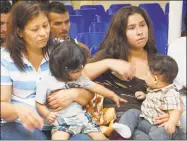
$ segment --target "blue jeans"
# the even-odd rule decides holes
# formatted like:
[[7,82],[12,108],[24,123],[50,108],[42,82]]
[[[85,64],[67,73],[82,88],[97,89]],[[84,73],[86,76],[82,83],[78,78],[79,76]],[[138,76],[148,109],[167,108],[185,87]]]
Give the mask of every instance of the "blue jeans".
[[[119,123],[125,124],[126,125],[130,128],[133,135],[136,130],[136,135],[140,134],[144,135],[143,134],[147,135],[148,139],[158,140],[162,139],[163,140],[169,140],[173,139],[180,140],[184,140],[186,139],[186,135],[182,131],[180,128],[176,128],[176,132],[170,136],[167,132],[163,127],[159,127],[152,125],[146,120],[143,120],[145,119],[139,117],[141,113],[141,111],[136,109],[131,109],[129,110],[123,114],[119,121]],[[137,128],[139,131],[143,131],[137,134]]]
[[[45,133],[40,130],[36,129],[32,132],[31,132],[27,130],[19,123],[14,122],[10,122],[10,123],[1,124],[1,130],[0,139],[3,140],[48,140],[50,139],[49,135],[48,138]],[[84,134],[78,134],[78,135],[71,137],[70,140],[91,140],[91,139],[88,135]]]

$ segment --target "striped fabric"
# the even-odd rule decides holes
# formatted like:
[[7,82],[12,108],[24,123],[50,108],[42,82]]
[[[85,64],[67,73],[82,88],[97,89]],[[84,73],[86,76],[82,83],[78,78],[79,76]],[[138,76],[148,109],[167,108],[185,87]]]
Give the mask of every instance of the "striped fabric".
[[20,104],[18,103],[24,104],[28,106],[31,106],[35,111],[35,104],[36,86],[36,82],[40,79],[41,75],[48,72],[49,70],[49,65],[47,60],[43,59],[40,66],[38,71],[36,71],[29,61],[24,57],[23,56],[23,61],[26,68],[26,71],[24,72],[19,71],[15,64],[11,58],[6,48],[1,48],[1,85],[12,85],[13,91],[11,98],[11,102],[14,104]]
[[[163,88],[151,90],[148,90],[148,95],[147,93],[146,98],[143,102],[141,106],[141,109],[142,113],[140,116],[140,117],[144,117],[146,119],[152,124],[156,123],[154,118],[158,116],[164,114],[162,113],[169,111],[167,110],[172,110],[176,109],[180,110],[180,95],[174,84],[171,84]],[[160,107],[164,107],[163,108],[164,111],[161,110]]]

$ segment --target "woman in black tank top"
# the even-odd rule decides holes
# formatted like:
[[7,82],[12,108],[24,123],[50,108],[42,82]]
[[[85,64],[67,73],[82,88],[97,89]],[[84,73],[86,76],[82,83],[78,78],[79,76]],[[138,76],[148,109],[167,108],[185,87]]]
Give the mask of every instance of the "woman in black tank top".
[[[101,79],[104,86],[112,90],[119,95],[124,98],[128,100],[128,103],[121,103],[120,108],[116,108],[113,102],[106,98],[104,102],[104,107],[114,107],[118,113],[125,113],[129,109],[140,109],[142,101],[137,100],[135,97],[135,91],[141,91],[146,92],[146,86],[145,81],[138,78],[143,78],[145,74],[149,71],[147,63],[149,59],[153,56],[157,54],[157,51],[156,51],[152,25],[148,16],[145,11],[138,7],[134,6],[128,6],[122,8],[116,12],[112,19],[108,30],[106,34],[104,39],[100,45],[100,49],[98,53],[88,60],[88,62],[93,64],[88,64],[86,67],[87,75],[91,74],[93,76],[89,78],[97,77],[102,73]],[[126,65],[116,68],[112,67],[112,64],[116,66],[123,60],[128,64],[135,64],[136,70],[133,78],[127,81],[121,80],[113,75],[111,71],[118,71],[125,70]],[[150,139],[149,135],[137,130],[133,134],[132,139],[138,139],[143,140]],[[129,70],[125,75],[130,77],[133,73]],[[109,65],[108,69],[105,68],[105,72],[101,72],[101,67],[105,67]],[[107,60],[105,64],[101,63],[103,59]],[[165,115],[161,117],[165,120]],[[114,59],[116,59],[116,63],[114,63]],[[118,64],[118,59],[120,60]]]

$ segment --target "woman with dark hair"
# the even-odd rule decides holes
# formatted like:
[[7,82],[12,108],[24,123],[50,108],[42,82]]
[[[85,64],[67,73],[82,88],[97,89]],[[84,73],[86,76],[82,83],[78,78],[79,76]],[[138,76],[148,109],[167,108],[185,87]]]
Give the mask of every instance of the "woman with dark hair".
[[[122,8],[114,15],[109,28],[103,41],[100,46],[100,50],[93,58],[89,59],[89,62],[95,62],[103,59],[110,58],[124,60],[128,66],[123,66],[127,68],[130,67],[130,72],[128,69],[125,75],[126,75],[126,79],[130,79],[129,74],[134,76],[132,80],[121,81],[117,78],[117,74],[110,71],[104,73],[103,76],[104,84],[109,88],[115,90],[119,94],[123,93],[123,97],[127,97],[128,103],[134,102],[134,107],[125,105],[120,108],[127,109],[135,107],[140,109],[141,102],[136,99],[134,93],[139,89],[144,91],[146,90],[145,83],[143,80],[144,75],[149,71],[147,63],[149,58],[156,54],[157,52],[155,47],[155,43],[153,35],[153,29],[150,20],[147,15],[143,10],[135,6],[131,6]],[[124,85],[124,88],[117,84],[120,83]],[[108,84],[112,81],[117,82],[117,83]]]
[[[87,76],[91,78],[95,78],[102,74],[103,85],[112,90],[119,95],[124,98],[128,100],[129,103],[121,104],[120,108],[115,108],[118,113],[118,117],[123,117],[120,119],[120,123],[124,124],[124,120],[128,120],[129,122],[134,121],[129,115],[133,114],[136,109],[140,109],[142,101],[140,99],[139,95],[134,96],[136,91],[141,91],[146,92],[147,87],[144,79],[148,71],[149,73],[148,60],[152,57],[157,54],[155,43],[153,35],[153,30],[152,25],[149,18],[145,12],[141,8],[134,6],[128,6],[120,9],[113,17],[111,21],[110,25],[103,42],[101,43],[99,52],[92,58],[87,62],[91,62],[86,67]],[[108,66],[115,65],[112,70],[117,69],[120,75],[113,71],[109,70],[104,73],[102,72],[98,72],[98,68],[102,68],[96,63],[92,63],[98,61],[103,60],[108,60]],[[148,135],[136,129],[133,134],[132,139],[140,139],[142,140],[147,139],[151,139]],[[163,123],[168,120],[168,113],[154,118],[156,118],[158,124]],[[104,107],[115,107],[114,103],[110,100],[106,98],[104,102]],[[110,58],[117,59],[116,61]],[[122,71],[120,73],[120,67]]]
[[[36,111],[35,104],[36,86],[36,82],[40,79],[41,75],[49,71],[48,57],[50,50],[53,46],[53,39],[50,32],[50,28],[45,6],[41,3],[34,1],[18,1],[13,7],[10,17],[10,21],[8,27],[7,42],[7,48],[2,48],[1,51],[1,119],[4,121],[1,124],[1,139],[14,140],[33,139],[31,140],[46,139],[50,139],[44,133],[50,133],[50,126],[43,123],[43,119],[40,117]],[[70,89],[58,92],[62,95],[64,91],[66,96],[68,92],[68,98],[63,98],[66,102],[72,103],[73,100],[83,105],[87,104],[91,100],[92,96],[90,93],[85,90]],[[78,135],[73,137],[75,139],[90,139],[87,135]],[[54,103],[50,103],[49,106],[52,105],[56,108]],[[83,92],[84,96],[82,94]]]
[[[51,92],[61,89],[79,88],[83,88],[88,90],[94,93],[96,93],[104,97],[107,97],[111,99],[119,106],[119,102],[127,102],[122,99],[113,92],[83,76],[81,73],[86,63],[87,57],[86,53],[86,49],[79,47],[75,42],[69,41],[63,41],[61,44],[54,48],[49,57],[49,64],[50,72],[42,76],[41,80],[37,83],[36,98],[36,107],[41,116],[54,126],[52,126],[52,140],[68,140],[72,136],[82,133],[86,134],[94,140],[105,140],[107,139],[101,131],[98,126],[95,122],[91,120],[91,117],[85,110],[81,105],[76,102],[74,102],[65,108],[59,111],[55,111],[48,109],[46,103],[47,103],[46,98]],[[123,127],[126,129],[126,126]]]

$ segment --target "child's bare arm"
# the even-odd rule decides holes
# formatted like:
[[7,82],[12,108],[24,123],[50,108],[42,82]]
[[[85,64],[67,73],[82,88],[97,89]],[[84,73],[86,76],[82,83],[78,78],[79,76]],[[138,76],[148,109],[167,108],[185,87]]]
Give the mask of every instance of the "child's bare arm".
[[54,124],[54,120],[55,121],[57,117],[57,113],[56,112],[52,112],[48,110],[48,108],[44,105],[37,102],[36,103],[36,107],[39,113],[42,117],[48,121],[48,123],[52,124],[53,122]]
[[90,90],[92,92],[96,93],[103,96],[111,99],[115,102],[116,102],[116,103],[119,108],[119,103],[122,102],[128,102],[126,101],[128,100],[124,99],[121,98],[112,91],[99,84],[95,83],[94,87],[87,89]]
[[145,93],[141,91],[137,91],[135,94],[136,99],[140,100],[144,100],[146,98],[146,94]]
[[99,84],[95,83],[94,86],[95,87],[89,88],[90,91],[98,94],[104,96],[102,97],[113,98],[114,95],[117,95],[112,91]]
[[45,118],[49,115],[50,111],[48,109],[46,105],[42,104],[40,104],[40,103],[36,101],[35,105],[36,103],[36,107],[40,115],[44,118]]

